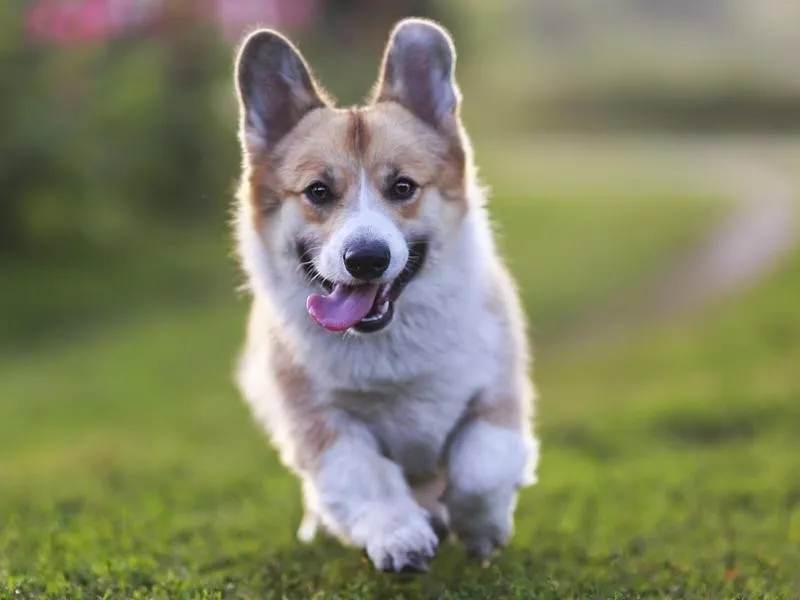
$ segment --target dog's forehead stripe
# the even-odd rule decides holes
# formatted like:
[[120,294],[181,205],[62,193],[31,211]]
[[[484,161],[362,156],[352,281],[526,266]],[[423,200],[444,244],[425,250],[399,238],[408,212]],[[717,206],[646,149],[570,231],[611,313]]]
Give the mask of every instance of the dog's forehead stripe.
[[370,141],[370,133],[368,125],[364,117],[364,107],[349,108],[349,120],[346,134],[348,143],[347,146],[353,157],[362,170],[365,165],[365,160]]
[[360,155],[360,149],[359,144],[361,120],[360,115],[357,109],[354,108],[349,110],[348,115],[348,125],[345,133],[349,152],[357,157]]

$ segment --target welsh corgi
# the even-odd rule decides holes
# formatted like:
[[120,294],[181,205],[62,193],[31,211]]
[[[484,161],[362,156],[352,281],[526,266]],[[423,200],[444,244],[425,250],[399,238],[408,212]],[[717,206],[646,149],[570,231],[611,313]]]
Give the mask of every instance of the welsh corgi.
[[301,479],[304,515],[297,537],[311,541],[319,527],[348,545],[362,548],[377,569],[390,572],[426,572],[440,542],[452,531],[470,556],[485,562],[510,539],[519,487],[534,483],[539,447],[532,428],[534,389],[530,381],[526,325],[515,285],[496,249],[482,188],[478,185],[471,146],[460,119],[461,94],[454,78],[455,49],[449,32],[430,20],[404,19],[392,29],[372,97],[364,106],[337,109],[318,84],[297,48],[277,31],[257,30],[244,40],[236,58],[235,85],[239,102],[243,172],[236,205],[235,231],[238,252],[253,300],[246,341],[239,363],[238,384],[244,398],[278,449],[282,462]]

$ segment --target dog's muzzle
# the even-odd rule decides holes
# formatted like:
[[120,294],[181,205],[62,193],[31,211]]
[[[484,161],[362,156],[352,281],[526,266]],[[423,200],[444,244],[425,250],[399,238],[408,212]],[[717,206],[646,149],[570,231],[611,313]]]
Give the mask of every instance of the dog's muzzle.
[[[421,239],[408,242],[409,257],[403,270],[392,282],[384,284],[372,283],[368,280],[378,279],[388,267],[388,251],[375,247],[357,249],[351,256],[351,266],[347,262],[347,250],[345,254],[345,266],[355,278],[367,280],[362,284],[355,285],[332,282],[322,277],[314,266],[313,257],[305,243],[298,244],[298,254],[306,276],[312,281],[319,283],[325,292],[311,294],[307,300],[307,309],[314,321],[327,330],[337,332],[351,329],[360,333],[376,332],[386,327],[393,319],[395,302],[408,284],[420,271],[424,265],[428,250],[428,240]],[[356,275],[353,270],[361,275]]]

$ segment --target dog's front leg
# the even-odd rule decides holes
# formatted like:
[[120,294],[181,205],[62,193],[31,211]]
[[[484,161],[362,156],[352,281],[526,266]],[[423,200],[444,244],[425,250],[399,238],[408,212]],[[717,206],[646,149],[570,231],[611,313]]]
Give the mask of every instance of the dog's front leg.
[[400,467],[380,453],[377,442],[368,430],[357,422],[350,421],[337,429],[337,438],[319,457],[316,468],[305,476],[304,487],[309,504],[329,530],[364,549],[377,568],[386,571],[426,571],[429,560],[434,556],[438,542],[426,511],[415,502]]
[[531,434],[526,407],[527,399],[504,398],[494,403],[487,399],[456,431],[446,456],[448,483],[443,499],[448,509],[452,528],[471,556],[484,561],[498,548],[506,544],[513,530],[513,518],[518,488],[534,481],[537,446]]

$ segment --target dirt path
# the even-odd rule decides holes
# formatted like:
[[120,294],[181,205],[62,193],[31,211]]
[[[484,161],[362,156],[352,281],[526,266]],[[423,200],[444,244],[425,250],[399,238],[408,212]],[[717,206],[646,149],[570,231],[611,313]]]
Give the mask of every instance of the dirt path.
[[687,176],[702,182],[723,193],[735,203],[734,207],[701,244],[645,285],[640,292],[629,296],[621,303],[587,315],[572,327],[557,346],[561,350],[622,337],[633,328],[678,317],[688,312],[702,308],[766,276],[787,256],[799,239],[798,212],[800,196],[797,184],[773,157],[753,156],[752,149],[701,146],[687,150]]
[[697,307],[749,284],[767,274],[793,248],[798,236],[797,207],[794,188],[786,177],[774,166],[750,161],[733,161],[725,160],[720,170],[727,193],[737,203],[734,209],[695,253],[662,275],[650,291],[654,315],[667,316]]

